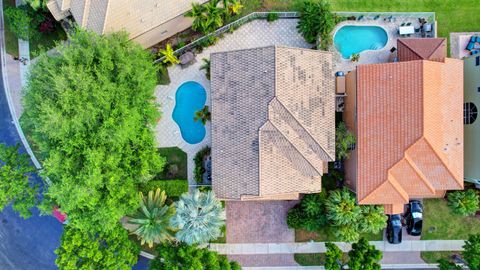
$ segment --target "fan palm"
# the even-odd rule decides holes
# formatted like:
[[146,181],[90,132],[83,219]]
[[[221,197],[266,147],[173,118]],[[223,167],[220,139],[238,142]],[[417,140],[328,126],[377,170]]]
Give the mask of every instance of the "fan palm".
[[180,200],[175,203],[176,209],[176,214],[171,221],[172,226],[179,228],[179,230],[176,234],[177,239],[190,245],[205,243],[221,236],[221,228],[225,225],[226,214],[220,202],[215,198],[214,193],[210,191],[205,193],[204,194],[197,190],[190,194],[186,193],[181,196]]
[[152,247],[154,242],[159,242],[170,241],[174,239],[175,228],[170,226],[170,220],[175,214],[175,208],[172,206],[165,205],[166,196],[164,191],[158,189],[155,191],[149,191],[146,198],[141,191],[139,194],[140,200],[140,207],[135,214],[130,217],[127,223],[134,225],[133,233],[137,235],[142,245],[147,243],[149,247]]
[[177,64],[180,63],[180,62],[176,56],[170,44],[167,44],[165,49],[160,49],[159,51],[160,55],[165,57],[165,60],[164,58],[163,63]]
[[200,68],[200,70],[205,70],[207,79],[210,80],[210,60],[205,58],[202,59],[203,63]]
[[195,112],[194,121],[202,120],[201,121],[203,125],[206,125],[207,121],[210,121],[211,119],[211,114],[208,106],[204,106],[203,109]]

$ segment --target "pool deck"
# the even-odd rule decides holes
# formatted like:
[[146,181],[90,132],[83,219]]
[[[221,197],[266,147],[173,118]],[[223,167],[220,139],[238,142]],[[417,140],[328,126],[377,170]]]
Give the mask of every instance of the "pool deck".
[[[421,27],[417,17],[396,17],[394,21],[385,21],[382,17],[376,20],[370,19],[365,19],[361,21],[353,21],[349,20],[337,24],[332,33],[332,39],[336,32],[343,26],[349,25],[362,26],[376,26],[381,27],[388,33],[388,40],[386,45],[381,50],[367,50],[360,53],[360,60],[357,62],[353,62],[348,59],[344,59],[340,53],[334,46],[330,49],[334,54],[334,62],[336,66],[335,71],[345,71],[343,72],[354,70],[358,65],[363,64],[385,63],[389,61],[390,54],[390,49],[397,46],[397,39],[400,37],[397,31],[399,27],[402,23],[409,23],[416,28]],[[422,37],[417,33],[410,37]]]
[[470,40],[471,36],[480,36],[480,32],[453,32],[451,33],[450,34],[450,52],[452,57],[454,58],[461,59],[465,57],[470,56],[470,52],[466,50],[466,48]]
[[205,89],[207,93],[207,98],[206,105],[211,106],[210,95],[210,81],[206,79],[204,70],[198,70],[202,64],[202,58],[210,58],[210,53],[276,45],[282,45],[294,47],[308,48],[312,46],[304,41],[303,37],[298,33],[296,27],[298,20],[294,19],[280,19],[270,23],[264,20],[255,20],[244,25],[231,34],[227,34],[214,45],[207,48],[201,53],[196,56],[196,62],[187,67],[182,68],[179,64],[168,68],[171,81],[170,85],[161,85],[157,86],[156,91],[157,102],[161,105],[162,117],[156,128],[156,136],[158,147],[168,147],[177,146],[187,153],[188,161],[188,179],[190,185],[196,185],[193,175],[194,166],[193,157],[200,149],[207,145],[211,146],[211,127],[210,122],[207,123],[206,130],[206,136],[200,143],[193,145],[189,144],[183,140],[178,125],[173,121],[172,114],[175,104],[175,94],[179,86],[186,81],[195,81],[201,84]]

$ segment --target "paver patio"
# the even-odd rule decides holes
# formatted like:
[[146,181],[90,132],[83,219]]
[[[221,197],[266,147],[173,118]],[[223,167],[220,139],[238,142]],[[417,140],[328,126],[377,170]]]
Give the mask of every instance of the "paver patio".
[[196,62],[187,67],[183,68],[179,65],[173,66],[168,69],[171,81],[170,85],[161,85],[157,86],[156,91],[157,102],[161,105],[163,118],[159,122],[156,128],[156,136],[159,147],[168,147],[177,146],[187,153],[188,159],[188,180],[191,185],[195,184],[193,177],[193,170],[194,166],[193,159],[194,155],[202,148],[206,145],[211,145],[211,134],[210,123],[206,127],[207,131],[204,139],[200,143],[193,145],[189,144],[183,140],[178,126],[173,120],[171,116],[175,105],[175,93],[179,86],[185,82],[190,81],[195,81],[201,84],[205,89],[207,93],[207,98],[206,105],[210,105],[210,83],[205,76],[205,72],[199,69],[202,64],[202,58],[209,58],[211,53],[216,52],[235,50],[251,48],[274,45],[282,45],[294,47],[308,48],[312,46],[305,42],[303,38],[297,31],[296,27],[298,20],[294,19],[280,19],[270,23],[265,20],[255,20],[244,25],[231,34],[226,34],[214,45],[207,48],[201,53],[196,56]]

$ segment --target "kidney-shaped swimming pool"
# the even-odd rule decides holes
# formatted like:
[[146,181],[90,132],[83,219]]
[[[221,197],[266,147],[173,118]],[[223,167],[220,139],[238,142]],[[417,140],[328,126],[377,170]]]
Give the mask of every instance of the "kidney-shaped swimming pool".
[[334,39],[334,43],[336,48],[341,54],[343,58],[348,59],[354,54],[359,53],[366,50],[378,50],[383,48],[387,43],[388,39],[388,35],[385,30],[381,27],[377,26],[361,26],[347,25],[340,28],[335,34]]
[[201,142],[205,136],[206,130],[201,121],[194,121],[195,112],[200,110],[204,107],[206,100],[206,92],[203,86],[194,81],[189,81],[182,84],[176,91],[176,102],[172,117],[175,122],[179,125],[182,137],[188,144],[195,144]]

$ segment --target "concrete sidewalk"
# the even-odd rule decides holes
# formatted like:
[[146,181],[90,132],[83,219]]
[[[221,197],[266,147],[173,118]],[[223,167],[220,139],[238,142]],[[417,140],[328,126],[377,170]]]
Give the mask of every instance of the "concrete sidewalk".
[[[381,264],[381,269],[438,269],[438,265],[436,264]],[[322,270],[326,269],[322,266],[293,266],[291,267],[244,267],[241,269],[248,270]]]
[[[258,254],[281,254],[304,253],[326,253],[325,242],[306,242],[304,243],[271,243],[249,244],[210,244],[209,248],[222,254],[235,255]],[[379,250],[383,252],[403,252],[426,251],[459,251],[463,250],[464,240],[407,240],[397,245],[393,245],[383,241],[372,241],[369,243],[373,245]],[[339,248],[345,252],[348,252],[351,248],[351,243],[339,242],[334,242]]]

